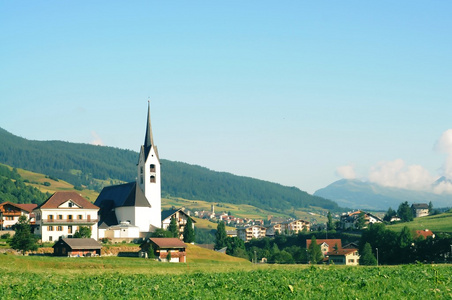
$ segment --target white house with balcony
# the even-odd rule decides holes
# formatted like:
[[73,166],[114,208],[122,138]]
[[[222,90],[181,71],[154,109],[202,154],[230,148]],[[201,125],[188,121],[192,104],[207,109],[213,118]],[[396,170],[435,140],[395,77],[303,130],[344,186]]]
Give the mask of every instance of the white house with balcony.
[[79,194],[75,192],[55,192],[50,198],[33,210],[36,220],[35,234],[40,236],[42,242],[50,242],[58,240],[61,237],[72,237],[75,232],[82,226],[91,228],[91,238],[97,240],[98,230],[97,226],[98,218],[98,212],[99,208],[84,198]]

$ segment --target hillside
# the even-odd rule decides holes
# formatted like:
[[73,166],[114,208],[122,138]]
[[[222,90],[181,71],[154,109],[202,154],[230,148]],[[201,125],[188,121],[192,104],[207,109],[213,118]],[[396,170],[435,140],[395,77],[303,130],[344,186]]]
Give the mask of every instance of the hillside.
[[443,207],[452,207],[452,195],[439,195],[426,192],[387,187],[384,187],[377,184],[358,180],[351,180],[343,179],[333,183],[322,189],[317,190],[314,195],[327,198],[337,202],[342,207],[346,207],[355,209],[386,210],[390,207],[397,209],[401,202],[416,203],[428,203],[431,201],[436,208]]
[[452,233],[452,212],[448,212],[446,213],[418,218],[416,218],[411,222],[398,223],[393,225],[388,225],[387,228],[395,231],[401,231],[403,227],[407,226],[410,230],[422,230],[429,229],[435,233],[442,232]]
[[[18,168],[29,170],[63,180],[75,186],[82,186],[99,191],[104,187],[121,181],[126,182],[135,180],[136,172],[137,152],[109,147],[80,144],[58,141],[31,141],[14,135],[0,128],[0,162]],[[311,207],[317,207],[330,210],[338,210],[338,205],[332,201],[319,197],[313,196],[297,188],[283,186],[279,184],[251,178],[238,176],[228,173],[213,171],[203,167],[162,159],[162,197],[178,197],[193,200],[201,200],[216,203],[249,204],[260,208],[283,213],[292,212]]]

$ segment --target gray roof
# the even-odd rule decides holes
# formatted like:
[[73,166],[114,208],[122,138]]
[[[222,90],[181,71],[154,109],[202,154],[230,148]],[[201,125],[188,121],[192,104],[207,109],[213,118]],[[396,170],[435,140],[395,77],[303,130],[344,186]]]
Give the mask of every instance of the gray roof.
[[60,239],[54,244],[53,248],[54,248],[58,245],[62,245],[64,244],[68,245],[71,249],[76,250],[85,249],[90,250],[99,249],[103,248],[101,244],[95,240],[91,238],[64,238]]
[[100,217],[99,225],[105,222],[108,226],[117,225],[118,223],[114,209],[118,207],[130,206],[143,207],[151,207],[151,206],[140,187],[134,182],[124,184],[111,186],[110,186],[103,189],[94,204],[100,207],[99,213]]

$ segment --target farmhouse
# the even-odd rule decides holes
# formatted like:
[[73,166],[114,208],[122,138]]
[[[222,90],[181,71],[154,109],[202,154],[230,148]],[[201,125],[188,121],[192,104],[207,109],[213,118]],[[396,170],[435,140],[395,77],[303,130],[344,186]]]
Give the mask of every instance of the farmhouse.
[[168,255],[170,254],[170,262],[186,262],[186,246],[180,239],[176,238],[148,238],[144,243],[140,245],[141,253],[147,253],[151,245],[154,251],[154,256],[160,261],[168,261]]
[[56,241],[61,237],[71,237],[78,230],[80,226],[86,226],[90,227],[92,233],[91,237],[97,240],[97,217],[99,208],[84,198],[79,194],[75,192],[55,192],[50,198],[33,210],[36,218],[36,225],[34,233],[41,237],[42,242]]
[[360,257],[358,253],[358,249],[338,249],[336,250],[332,249],[334,250],[328,252],[327,254],[328,258],[328,263],[333,263],[337,265],[359,265],[359,259]]
[[430,215],[429,214],[429,208],[428,204],[424,203],[413,203],[411,207],[412,213],[414,218],[422,217]]
[[53,247],[55,256],[81,257],[86,256],[100,256],[102,247],[100,243],[95,240],[91,238],[61,238],[55,243]]
[[0,231],[5,230],[12,230],[12,227],[17,223],[20,216],[24,215],[30,220],[30,224],[34,224],[35,220],[34,219],[34,214],[32,214],[33,209],[37,207],[37,204],[16,204],[8,201],[0,204]]

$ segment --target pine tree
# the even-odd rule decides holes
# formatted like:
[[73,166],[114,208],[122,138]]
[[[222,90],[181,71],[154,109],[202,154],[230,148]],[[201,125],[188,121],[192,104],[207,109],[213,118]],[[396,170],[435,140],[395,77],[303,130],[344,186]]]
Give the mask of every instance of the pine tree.
[[323,258],[323,254],[322,254],[320,245],[317,244],[316,237],[314,236],[313,235],[311,239],[311,243],[309,246],[308,251],[309,255],[309,259],[310,263],[315,264],[319,263]]
[[27,216],[21,215],[18,222],[15,226],[15,234],[11,240],[10,245],[13,249],[21,251],[24,256],[26,251],[35,250],[37,249],[37,238],[32,234],[31,229],[29,222],[26,217]]
[[195,231],[194,231],[192,219],[189,216],[186,224],[184,228],[183,237],[184,242],[187,243],[193,243],[195,240]]
[[216,234],[215,235],[216,239],[215,244],[215,249],[219,250],[227,246],[226,242],[227,238],[227,235],[225,226],[224,222],[219,222],[217,228]]
[[149,248],[147,250],[147,254],[149,259],[154,259],[155,257],[154,250],[152,244],[153,243],[149,243]]
[[334,226],[331,212],[329,211],[328,210],[327,219],[328,219],[327,226],[327,230],[333,230],[334,228]]
[[175,217],[172,217],[170,223],[168,227],[168,231],[171,232],[173,238],[174,237],[179,238],[179,231],[177,223]]
[[360,253],[359,265],[377,265],[377,261],[375,257],[372,252],[371,245],[368,243],[367,242],[364,246],[363,250]]

